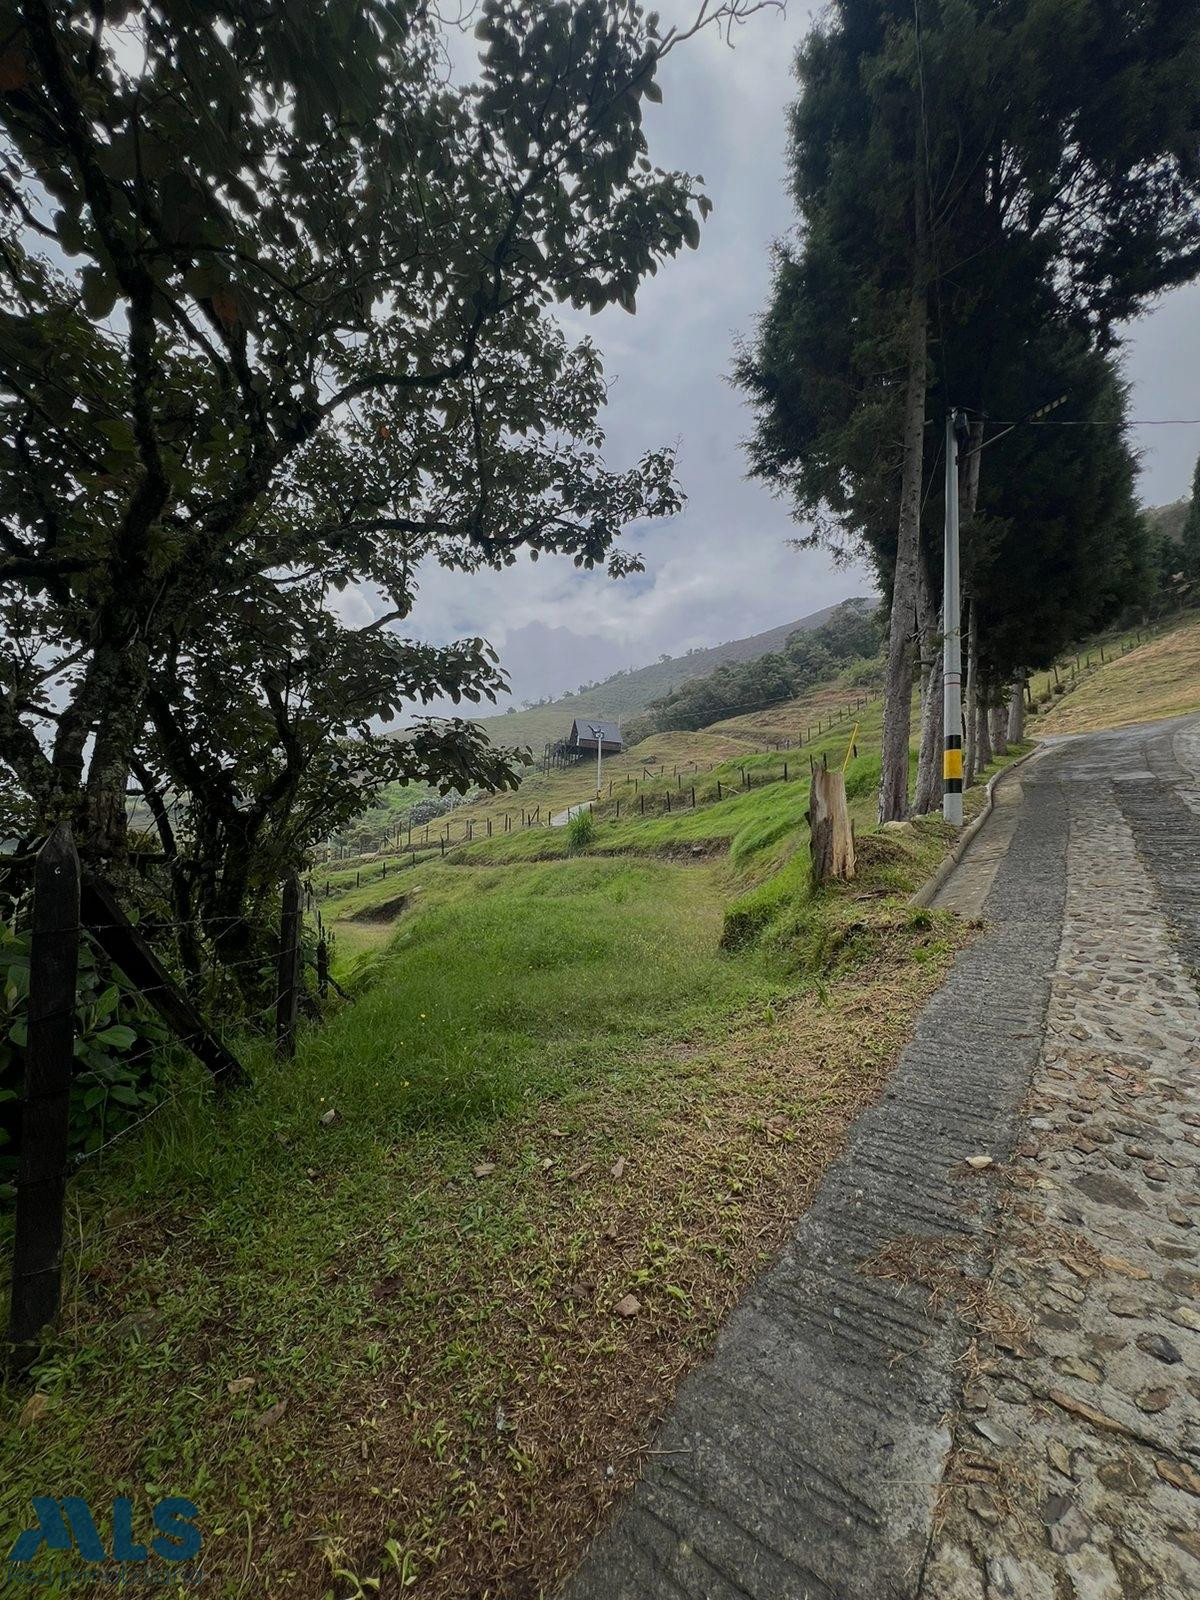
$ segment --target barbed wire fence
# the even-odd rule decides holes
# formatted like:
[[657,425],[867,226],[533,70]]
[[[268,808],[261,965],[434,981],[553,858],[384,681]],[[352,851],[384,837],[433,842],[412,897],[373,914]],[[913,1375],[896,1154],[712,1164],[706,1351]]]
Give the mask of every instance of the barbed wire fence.
[[[247,939],[261,942],[266,928],[244,914],[212,918],[174,918],[149,914],[137,924],[125,913],[114,888],[82,869],[69,825],[62,822],[30,857],[0,859],[9,877],[27,867],[21,932],[28,935],[28,980],[19,1113],[9,1323],[10,1364],[19,1372],[35,1358],[43,1330],[58,1319],[62,1291],[65,1213],[68,1179],[197,1089],[193,1080],[159,1095],[142,1110],[128,1084],[113,1108],[121,1113],[121,1126],[108,1135],[108,1090],[97,1105],[98,1138],[72,1151],[72,1089],[84,1071],[90,1038],[80,1024],[85,967],[103,962],[105,974],[119,974],[124,989],[157,1016],[168,1037],[202,1063],[219,1095],[250,1080],[236,1049],[253,1039],[268,1043],[283,1061],[294,1056],[306,964],[314,967],[317,1004],[337,985],[329,972],[329,937],[311,884],[290,873],[281,881],[281,917],[268,942],[276,947],[239,955]],[[173,975],[163,943],[186,934],[203,943],[206,1004]],[[239,924],[232,954],[219,953],[220,938]],[[239,1004],[227,1004],[234,988]]]

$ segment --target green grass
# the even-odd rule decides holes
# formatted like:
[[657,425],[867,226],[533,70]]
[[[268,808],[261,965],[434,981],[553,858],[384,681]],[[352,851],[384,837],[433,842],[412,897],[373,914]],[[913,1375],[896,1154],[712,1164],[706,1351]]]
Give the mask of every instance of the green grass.
[[1200,709],[1200,620],[1194,612],[1161,626],[1139,646],[1123,654],[1122,645],[1131,641],[1118,639],[1103,666],[1098,663],[1098,649],[1092,652],[1094,668],[1075,687],[1054,701],[1037,725],[1047,733],[1076,733],[1180,715]]
[[[715,869],[586,859],[469,874],[430,867],[425,902],[378,964],[372,985],[283,1065],[252,1051],[255,1090],[218,1111],[199,1097],[167,1109],[111,1168],[74,1186],[82,1251],[74,1267],[63,1335],[36,1376],[55,1408],[32,1438],[8,1426],[0,1450],[0,1543],[28,1521],[30,1495],[68,1487],[102,1505],[124,1491],[141,1503],[159,1493],[186,1492],[198,1500],[218,1559],[210,1594],[235,1595],[246,1519],[254,1530],[253,1565],[282,1589],[299,1558],[287,1511],[318,1450],[322,1476],[337,1484],[343,1437],[384,1366],[394,1378],[414,1350],[463,1367],[466,1394],[487,1395],[504,1382],[501,1356],[488,1354],[486,1327],[459,1328],[444,1346],[444,1294],[459,1272],[503,1295],[507,1260],[536,1227],[537,1195],[497,1212],[483,1202],[470,1174],[484,1152],[531,1173],[541,1169],[523,1124],[539,1109],[602,1091],[606,1103],[627,1102],[630,1132],[662,1114],[662,1040],[701,1031],[718,1038],[739,1010],[779,992],[760,962],[719,953],[722,891]],[[120,1336],[116,1306],[168,1330],[139,1339]],[[250,1424],[281,1400],[288,1411],[261,1435]],[[112,1231],[113,1207],[150,1222]],[[228,1382],[253,1375],[253,1392],[231,1399]],[[381,1314],[377,1284],[401,1276]],[[11,1421],[22,1395],[11,1389],[5,1407]]]
[[514,1105],[564,1091],[582,1070],[581,1063],[645,1037],[653,1027],[681,1026],[746,994],[747,974],[722,961],[714,948],[721,896],[712,872],[690,873],[667,865],[585,859],[472,873],[470,883],[449,868],[426,871],[428,904],[400,932],[386,966],[366,996],[308,1043],[303,1058],[318,1085],[336,1069],[370,1124],[380,1118],[398,1131],[434,1123],[444,1126],[509,1112]]
[[[750,755],[697,777],[696,809],[611,821],[600,806],[591,844],[546,828],[500,834],[359,885],[341,871],[321,907],[348,959],[339,969],[356,997],[282,1065],[259,1043],[244,1046],[255,1087],[218,1108],[195,1087],[71,1185],[71,1258],[63,1330],[34,1376],[53,1408],[44,1420],[0,1437],[0,1544],[27,1522],[32,1493],[81,1493],[100,1506],[128,1492],[141,1520],[158,1494],[187,1493],[202,1507],[208,1595],[354,1595],[350,1573],[416,1578],[438,1600],[494,1590],[525,1563],[548,1578],[591,1525],[596,1461],[621,1460],[621,1488],[684,1361],[700,1354],[730,1302],[790,1226],[854,1110],[867,1100],[954,947],[950,926],[905,903],[946,846],[938,820],[873,834],[878,711],[846,771],[861,853],[858,879],[814,893],[808,881],[806,750],[780,782],[778,755]],[[637,1324],[615,1326],[610,1307],[632,1288],[647,1307]],[[850,730],[836,729],[810,752],[840,766]],[[405,896],[396,924],[354,921]],[[10,1384],[0,1412],[10,1424],[27,1396]],[[637,789],[661,805],[671,769]]]

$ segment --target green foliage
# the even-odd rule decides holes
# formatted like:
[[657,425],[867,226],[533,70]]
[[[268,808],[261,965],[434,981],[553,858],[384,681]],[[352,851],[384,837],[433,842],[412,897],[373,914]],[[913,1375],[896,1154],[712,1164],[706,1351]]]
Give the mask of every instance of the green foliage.
[[[8,149],[0,282],[0,511],[5,523],[0,560],[0,773],[17,781],[33,831],[70,816],[86,854],[119,858],[127,847],[124,793],[131,771],[144,794],[185,913],[223,928],[387,783],[421,781],[440,792],[515,783],[514,763],[464,719],[417,719],[410,738],[386,739],[376,729],[439,698],[474,705],[496,698],[504,676],[484,639],[426,646],[393,630],[414,608],[419,566],[470,572],[552,552],[619,577],[640,565],[617,541],[628,524],[673,513],[681,503],[670,450],[652,449],[625,471],[606,467],[598,418],[607,390],[595,346],[569,343],[550,306],[633,308],[639,282],[697,239],[708,202],[689,177],[649,162],[642,106],[658,99],[657,62],[676,37],[618,0],[540,8],[488,0],[479,9],[480,81],[459,89],[446,85],[439,8],[410,0],[152,5],[87,11],[36,1],[9,20],[0,111]],[[379,594],[386,609],[375,623],[350,622],[330,601],[352,585]],[[720,24],[744,8],[731,0],[711,13]]]
[[[1161,287],[1194,275],[1200,234],[1194,131],[1200,118],[1200,19],[1194,9],[1165,4],[1062,5],[1058,0],[908,4],[890,0],[847,0],[819,22],[798,53],[801,93],[791,118],[793,183],[802,243],[779,246],[771,301],[737,371],[757,410],[750,455],[753,472],[792,502],[806,542],[867,554],[888,593],[896,558],[902,459],[905,341],[914,313],[929,327],[926,415],[942,419],[951,405],[1011,422],[1067,392],[1056,421],[1113,423],[1101,428],[1020,428],[982,455],[978,524],[964,526],[964,578],[978,589],[982,668],[1003,675],[1062,646],[1061,629],[1094,627],[1145,592],[1145,562],[1131,496],[1132,457],[1120,427],[1125,397],[1110,352],[1115,326]],[[925,428],[922,542],[930,591],[940,585],[941,429]]]
[[590,809],[585,808],[576,811],[570,818],[566,827],[568,846],[572,852],[581,852],[589,848],[596,838],[596,822]]
[[1135,498],[1136,460],[1125,433],[1127,390],[1112,358],[1093,349],[1083,335],[1064,335],[1060,328],[1050,325],[1032,332],[994,380],[994,404],[1001,414],[1016,415],[1026,396],[1059,387],[1071,396],[1063,416],[1088,419],[1102,426],[1015,429],[986,450],[977,515],[964,546],[964,583],[980,618],[979,658],[983,674],[1004,682],[1015,670],[1045,668],[1072,644],[1110,625],[1130,608],[1146,603],[1152,590],[1150,550]]
[[1181,565],[1187,579],[1194,585],[1200,585],[1200,457],[1198,457],[1193,479],[1191,499],[1181,533]]
[[[70,1150],[79,1154],[88,1154],[136,1120],[161,1099],[167,1063],[167,1032],[120,973],[107,968],[86,940],[81,945],[75,1016],[75,1063],[70,1102]],[[25,1070],[30,962],[29,938],[11,921],[0,921],[0,1201],[10,1200],[17,1159],[17,1113]]]

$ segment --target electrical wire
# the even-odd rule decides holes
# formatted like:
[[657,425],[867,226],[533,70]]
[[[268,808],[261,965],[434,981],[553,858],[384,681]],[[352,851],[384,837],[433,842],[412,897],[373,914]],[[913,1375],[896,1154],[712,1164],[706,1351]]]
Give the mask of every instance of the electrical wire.
[[1043,420],[1025,418],[1014,420],[988,417],[986,421],[998,426],[1016,427],[1025,425],[1043,427],[1120,427],[1200,425],[1200,418],[1140,419],[1115,419]]

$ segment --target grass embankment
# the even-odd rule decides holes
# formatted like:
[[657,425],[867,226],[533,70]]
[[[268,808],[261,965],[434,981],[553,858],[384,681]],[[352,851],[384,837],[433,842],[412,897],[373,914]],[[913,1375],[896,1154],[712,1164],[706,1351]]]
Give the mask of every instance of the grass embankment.
[[[725,1313],[787,1235],[859,1109],[876,1094],[925,997],[938,984],[963,930],[906,904],[947,843],[937,820],[860,836],[860,878],[813,895],[806,878],[805,786],[789,780],[647,823],[639,852],[532,863],[441,859],[332,899],[328,911],[348,918],[407,894],[393,943],[376,954],[359,998],[303,1039],[293,1064],[251,1052],[255,1086],[223,1107],[184,1097],[74,1182],[64,1331],[34,1375],[50,1409],[17,1427],[29,1391],[9,1387],[0,1455],[0,1543],[30,1521],[30,1495],[80,1493],[98,1510],[129,1493],[140,1528],[158,1495],[186,1494],[200,1505],[206,1593],[216,1597],[402,1594],[445,1600],[545,1592],[633,1478],[680,1376],[706,1350]],[[664,841],[661,824],[695,829],[706,815],[720,854],[693,858],[686,832]],[[871,761],[862,756],[850,783],[860,817],[873,806]],[[44,1594],[89,1592],[65,1579]]]
[[793,743],[807,738],[809,731],[816,728],[819,721],[841,716],[849,705],[864,696],[876,701],[882,692],[880,683],[852,684],[840,678],[817,686],[804,695],[761,710],[726,719],[710,725],[706,731],[732,736],[752,743]]
[[1145,643],[1094,668],[1082,682],[1044,715],[1037,724],[1038,733],[1080,733],[1180,715],[1200,709],[1200,618],[1194,615]]

